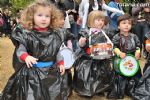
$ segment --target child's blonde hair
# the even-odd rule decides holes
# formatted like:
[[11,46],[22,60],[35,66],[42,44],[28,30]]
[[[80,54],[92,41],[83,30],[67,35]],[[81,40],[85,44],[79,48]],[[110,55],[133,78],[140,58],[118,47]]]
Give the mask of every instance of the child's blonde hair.
[[93,10],[95,11],[91,11],[88,16],[87,26],[91,28],[91,27],[95,27],[94,24],[94,20],[97,19],[104,19],[105,22],[105,16],[104,12],[97,10]]
[[57,23],[56,19],[59,19],[60,17],[58,13],[60,12],[58,8],[53,4],[49,1],[45,0],[36,0],[35,2],[30,5],[25,9],[23,10],[21,15],[20,22],[22,23],[20,23],[25,29],[29,30],[33,29],[34,23],[34,14],[39,6],[44,7],[48,7],[49,9],[49,11],[51,15],[50,19],[51,17],[51,22],[49,26],[49,28],[53,28],[57,26],[58,26]]

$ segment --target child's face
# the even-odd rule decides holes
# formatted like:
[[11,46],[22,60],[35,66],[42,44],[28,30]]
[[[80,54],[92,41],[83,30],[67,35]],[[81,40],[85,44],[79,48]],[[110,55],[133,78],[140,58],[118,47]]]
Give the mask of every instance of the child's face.
[[46,28],[50,25],[50,21],[51,17],[50,11],[48,7],[44,7],[40,6],[36,9],[36,12],[34,14],[34,27],[39,28]]
[[120,21],[118,28],[120,29],[120,32],[129,32],[131,29],[132,22],[129,20],[122,20],[124,21]]
[[97,28],[102,29],[102,28],[104,25],[104,19],[100,18],[98,18],[94,20],[94,25],[95,27],[93,28]]

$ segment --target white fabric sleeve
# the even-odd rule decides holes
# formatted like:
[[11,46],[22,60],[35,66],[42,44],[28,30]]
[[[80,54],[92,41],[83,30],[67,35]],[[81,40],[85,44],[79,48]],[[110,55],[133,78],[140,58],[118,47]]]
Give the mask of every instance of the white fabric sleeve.
[[79,5],[79,10],[78,11],[80,19],[81,18],[83,17],[83,9],[84,5],[83,2],[84,4],[83,0],[82,0],[80,4]]
[[87,4],[89,5],[89,0],[82,0],[80,4],[79,5],[79,11],[78,9],[79,17],[82,18],[83,18],[83,17],[85,13],[85,9]]
[[66,13],[66,16],[64,22],[64,28],[71,28],[70,24],[69,19],[68,13]]
[[110,7],[105,4],[102,4],[102,9],[107,10],[114,13],[119,13],[123,14],[125,13],[121,10],[119,10],[115,8]]

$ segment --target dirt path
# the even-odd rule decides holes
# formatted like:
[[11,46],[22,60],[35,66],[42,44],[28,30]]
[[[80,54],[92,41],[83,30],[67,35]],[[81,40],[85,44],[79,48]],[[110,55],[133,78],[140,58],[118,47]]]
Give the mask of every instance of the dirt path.
[[[8,37],[2,37],[4,38],[0,38],[0,94],[6,84],[7,81],[10,76],[14,71],[12,67],[12,56],[14,49],[14,47],[12,43]],[[92,99],[90,98],[85,98],[77,96],[74,92],[73,95],[68,99],[70,100],[106,100],[105,97],[98,96],[94,96]],[[143,59],[140,61],[142,66],[144,65],[145,60]],[[126,97],[125,96],[124,100],[131,100],[130,98]]]
[[0,90],[1,92],[4,87],[7,81],[10,76],[14,71],[12,67],[12,56],[14,48],[13,44],[11,42],[8,37],[2,37],[4,38],[0,38]]

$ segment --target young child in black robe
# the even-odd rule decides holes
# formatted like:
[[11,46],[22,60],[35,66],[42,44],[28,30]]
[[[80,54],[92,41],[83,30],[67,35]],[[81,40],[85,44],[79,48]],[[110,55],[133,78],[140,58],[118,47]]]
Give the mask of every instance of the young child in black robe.
[[110,93],[109,92],[107,97],[111,99],[123,99],[125,94],[131,96],[134,89],[134,87],[137,83],[141,76],[141,72],[140,67],[137,72],[132,76],[127,76],[124,74],[122,74],[119,68],[118,63],[119,65],[117,58],[119,59],[119,58],[123,59],[124,58],[129,54],[135,56],[135,59],[138,60],[139,60],[140,56],[140,42],[138,38],[135,34],[130,33],[130,32],[132,25],[132,21],[130,15],[126,14],[124,14],[118,18],[118,25],[119,33],[114,36],[112,42],[113,40],[114,48],[114,52],[116,56],[113,58],[115,59],[113,63],[114,64],[113,66],[115,70],[115,78],[114,85]]
[[[88,30],[84,29],[80,32],[79,37],[79,42],[80,50],[78,50],[79,52],[77,53],[78,57],[73,66],[75,67],[74,72],[73,85],[75,92],[76,92],[80,95],[85,96],[93,96],[97,94],[102,94],[107,90],[109,89],[112,82],[113,76],[111,65],[111,62],[109,58],[109,54],[108,55],[108,57],[99,58],[102,56],[100,54],[95,60],[95,56],[91,56],[92,53],[91,46],[94,46],[98,44],[107,44],[108,42],[112,45],[110,42],[110,40],[103,30],[102,29],[104,25],[105,20],[105,16],[103,12],[96,10],[95,11],[91,11],[88,17],[88,26],[90,29]],[[108,53],[108,52],[107,51],[103,53]],[[101,53],[100,51],[99,53]],[[112,56],[111,54],[110,56]]]
[[[63,57],[58,55],[59,50],[62,43],[62,35],[64,40],[70,39],[72,35],[68,32],[62,29],[58,30],[55,28],[59,27],[57,19],[59,20],[60,16],[56,16],[60,12],[54,5],[49,2],[45,0],[40,0],[35,2],[26,8],[22,13],[20,25],[15,28],[12,34],[12,40],[16,47],[15,52],[17,56],[12,59],[19,59],[17,60],[13,60],[16,61],[14,65],[14,67],[18,69],[10,78],[5,88],[4,89],[3,94],[1,100],[67,100],[67,92],[64,86],[62,79],[65,72],[64,63]],[[21,66],[16,66],[19,65]]]

